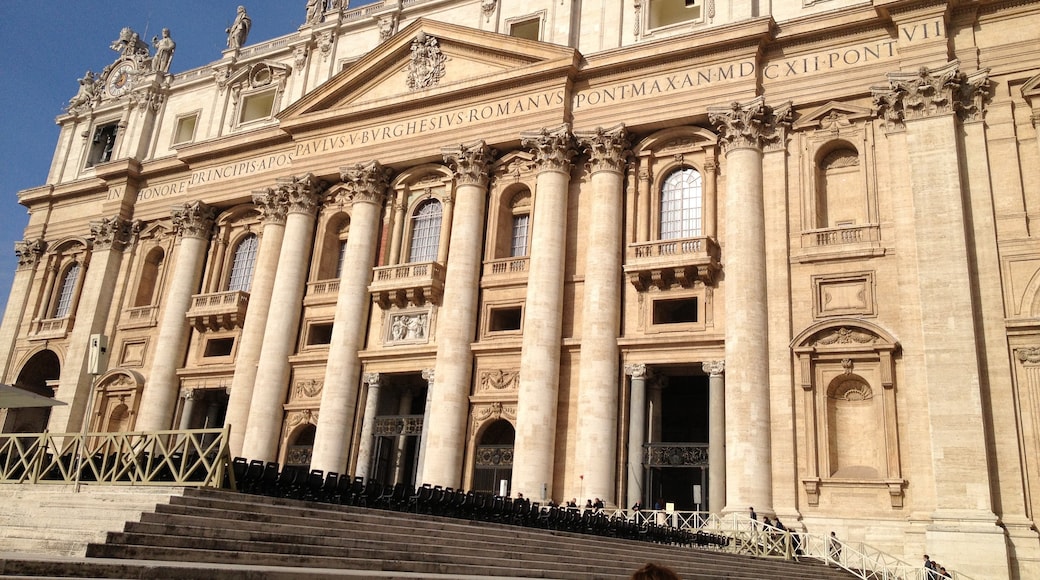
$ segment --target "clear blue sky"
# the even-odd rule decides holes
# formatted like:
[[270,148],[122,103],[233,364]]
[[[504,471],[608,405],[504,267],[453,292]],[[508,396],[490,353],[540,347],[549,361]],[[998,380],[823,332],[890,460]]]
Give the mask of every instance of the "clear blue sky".
[[[28,220],[25,208],[17,204],[17,191],[45,184],[59,130],[54,122],[66,103],[77,92],[78,80],[86,70],[100,71],[119,56],[109,48],[123,27],[130,26],[148,41],[166,26],[177,45],[171,68],[175,74],[219,60],[226,43],[225,29],[235,17],[237,5],[244,4],[254,23],[246,44],[253,44],[293,32],[304,22],[307,0],[265,0],[251,2],[239,0],[79,0],[56,2],[33,0],[2,0],[0,7],[0,114],[3,120],[0,135],[0,310],[5,308],[16,266],[13,243],[21,239]],[[351,1],[351,6],[364,5],[369,1]]]

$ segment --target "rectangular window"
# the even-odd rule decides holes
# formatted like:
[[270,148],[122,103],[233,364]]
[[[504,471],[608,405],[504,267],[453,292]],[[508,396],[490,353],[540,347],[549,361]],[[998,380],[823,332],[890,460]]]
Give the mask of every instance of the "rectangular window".
[[653,303],[653,324],[669,324],[694,323],[698,321],[698,301],[696,297],[689,298],[662,300],[655,300]]
[[532,40],[540,40],[540,34],[541,22],[540,18],[534,18],[513,23],[510,27],[510,36]]
[[702,0],[651,0],[649,8],[648,25],[650,29],[658,28],[690,21],[701,20],[701,10]]
[[243,99],[239,119],[239,124],[271,117],[273,112],[276,91],[271,90],[266,92],[248,96]]
[[336,268],[334,277],[338,279],[342,276],[346,253],[347,247],[347,240],[340,240],[339,243],[338,254]]
[[333,327],[333,323],[323,323],[321,324],[314,324],[310,325],[307,335],[307,346],[318,345],[329,345],[331,342]]
[[195,138],[195,132],[199,115],[196,113],[194,114],[178,118],[176,124],[173,143],[174,145],[193,142]]
[[232,352],[235,340],[232,336],[228,338],[216,338],[207,340],[203,357],[223,357],[230,356]]
[[513,215],[512,235],[511,242],[511,257],[519,257],[527,255],[528,237],[529,214]]
[[510,307],[508,308],[496,308],[490,310],[489,331],[492,332],[509,331],[520,330],[522,321],[522,307]]
[[118,131],[118,125],[115,121],[104,125],[97,126],[92,137],[87,159],[86,167],[92,167],[98,164],[105,163],[111,160],[113,155]]

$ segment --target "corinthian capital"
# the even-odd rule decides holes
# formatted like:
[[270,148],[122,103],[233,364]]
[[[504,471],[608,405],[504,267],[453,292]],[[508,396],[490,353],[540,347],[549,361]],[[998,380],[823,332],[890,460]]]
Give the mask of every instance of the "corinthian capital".
[[15,252],[18,262],[18,270],[31,268],[37,264],[45,249],[46,245],[42,238],[35,240],[24,240],[19,242],[15,242]]
[[553,171],[570,172],[571,160],[576,152],[573,143],[573,138],[567,125],[564,125],[554,130],[544,129],[534,132],[526,132],[521,134],[522,146],[529,149],[535,158],[534,162],[539,171]]
[[958,71],[959,62],[955,60],[936,68],[920,67],[917,72],[906,73],[900,72],[887,74],[888,84],[871,87],[876,114],[885,121],[890,128],[898,126],[905,120],[924,118],[957,112],[964,120],[975,120],[980,117],[984,103],[989,94],[988,68],[968,75]]
[[261,215],[261,219],[267,223],[285,223],[288,211],[288,197],[284,191],[279,188],[269,187],[262,190],[254,191],[252,195],[253,202],[256,208]]
[[97,250],[106,250],[111,249],[122,250],[131,238],[131,223],[117,216],[113,216],[99,221],[95,221],[90,223],[91,234],[93,238],[93,247]]
[[644,363],[629,363],[624,366],[625,374],[629,375],[634,379],[649,379],[652,375],[652,370]]
[[359,163],[352,166],[340,168],[341,178],[344,184],[344,190],[340,195],[342,201],[350,203],[369,203],[382,204],[388,188],[392,169],[384,167],[377,161],[371,161],[366,164]]
[[295,176],[278,180],[276,188],[285,198],[288,205],[287,213],[301,213],[312,215],[316,213],[320,196],[325,188],[325,183],[309,173],[299,177]]
[[721,142],[725,150],[744,148],[762,149],[772,145],[782,146],[791,117],[791,103],[787,102],[775,108],[766,105],[762,96],[744,103],[734,102],[725,107],[708,107],[709,121],[717,128]]
[[624,173],[626,161],[631,154],[627,132],[623,123],[607,130],[597,127],[594,131],[586,132],[576,132],[575,135],[581,148],[589,155],[589,163],[591,172],[608,171],[619,173]]
[[216,216],[216,209],[200,201],[193,201],[174,206],[171,211],[174,230],[178,236],[196,238],[208,240],[212,233],[214,223]]
[[453,168],[457,184],[470,184],[486,188],[488,181],[488,176],[492,161],[496,153],[494,149],[488,147],[484,141],[480,140],[472,144],[441,149],[445,163]]
[[379,387],[381,382],[382,377],[380,373],[370,373],[363,373],[362,377],[362,381],[367,384],[371,387]]

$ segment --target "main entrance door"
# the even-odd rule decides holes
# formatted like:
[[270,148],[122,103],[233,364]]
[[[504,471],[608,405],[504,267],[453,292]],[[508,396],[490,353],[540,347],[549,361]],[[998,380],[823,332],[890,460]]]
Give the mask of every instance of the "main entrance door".
[[[660,409],[651,414],[650,442],[644,445],[644,467],[649,495],[646,506],[659,505],[662,510],[671,502],[678,511],[707,510],[708,477],[709,403],[708,377],[701,375],[670,375],[661,390],[659,401],[652,403]],[[711,459],[724,461],[724,457]]]
[[510,493],[513,455],[513,447],[515,439],[515,429],[507,420],[499,419],[487,427],[481,435],[476,448],[474,463],[474,474],[472,488],[476,491],[507,495]]

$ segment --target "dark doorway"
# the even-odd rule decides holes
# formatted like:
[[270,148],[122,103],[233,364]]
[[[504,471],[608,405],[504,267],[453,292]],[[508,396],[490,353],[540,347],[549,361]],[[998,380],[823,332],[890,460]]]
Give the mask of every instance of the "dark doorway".
[[417,473],[428,384],[419,372],[387,376],[387,384],[380,389],[377,415],[373,427],[373,450],[370,477],[382,484],[404,483],[415,487]]
[[648,446],[649,465],[643,465],[647,471],[647,481],[651,496],[649,505],[659,505],[662,510],[671,502],[677,511],[691,511],[699,508],[705,510],[708,504],[708,466],[707,449],[709,438],[709,397],[708,376],[674,374],[669,376],[661,392],[660,432]]
[[506,420],[500,419],[487,426],[479,438],[474,459],[474,473],[472,487],[474,491],[501,494],[504,482],[505,494],[509,495],[511,491],[511,479],[513,456],[513,449],[515,438],[515,428]]

